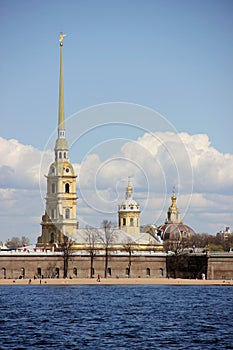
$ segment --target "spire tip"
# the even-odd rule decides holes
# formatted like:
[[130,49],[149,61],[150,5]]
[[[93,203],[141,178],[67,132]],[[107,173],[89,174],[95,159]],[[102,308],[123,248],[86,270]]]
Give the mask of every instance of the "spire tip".
[[67,35],[62,32],[60,32],[59,43],[60,41],[60,46],[63,46],[63,41],[64,39]]

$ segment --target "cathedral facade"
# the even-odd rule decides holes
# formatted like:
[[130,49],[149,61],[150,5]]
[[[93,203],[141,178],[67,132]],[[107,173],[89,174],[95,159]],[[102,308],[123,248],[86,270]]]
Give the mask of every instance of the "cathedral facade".
[[[64,35],[60,36],[60,63],[59,86],[59,106],[58,113],[57,138],[54,150],[54,162],[50,165],[47,177],[47,188],[45,212],[41,219],[42,233],[38,238],[36,247],[51,250],[55,250],[64,243],[64,239],[68,237],[73,239],[73,249],[80,250],[84,249],[87,241],[87,233],[85,229],[78,228],[78,223],[76,211],[77,207],[76,181],[77,176],[69,159],[69,150],[68,143],[66,139],[64,101],[63,62],[63,43]],[[142,251],[163,251],[163,240],[180,241],[184,238],[187,238],[196,233],[190,227],[182,223],[180,216],[180,212],[176,202],[177,199],[174,192],[171,198],[172,202],[168,209],[167,218],[164,224],[159,226],[155,224],[147,225],[141,233],[140,230],[140,204],[135,201],[133,197],[133,187],[129,178],[125,193],[125,198],[118,208],[118,228],[114,228],[114,239],[112,239],[111,246],[113,250],[124,249],[125,244],[131,242],[134,249]],[[103,247],[104,237],[104,231],[99,229],[98,236],[95,241],[101,250],[101,241]]]
[[[42,233],[37,240],[37,248],[41,248],[50,251],[59,250],[61,245],[66,241],[67,237],[73,241],[72,249],[78,251],[83,250],[88,248],[88,240],[89,230],[79,228],[76,211],[77,207],[76,181],[77,176],[69,159],[69,148],[66,138],[64,100],[63,65],[63,36],[60,40],[60,59],[59,94],[59,103],[57,133],[57,138],[54,150],[54,161],[50,166],[46,177],[47,181],[47,187],[45,213],[43,214],[41,223]],[[162,251],[163,249],[161,241],[158,237],[147,232],[140,232],[140,205],[133,199],[133,187],[129,179],[125,194],[125,200],[119,205],[118,212],[118,220],[119,224],[117,228],[112,228],[111,236],[111,250],[124,250],[126,245],[131,245],[132,250],[147,251]],[[92,229],[95,234],[95,244],[98,250],[103,250],[106,245],[106,232],[102,229]]]

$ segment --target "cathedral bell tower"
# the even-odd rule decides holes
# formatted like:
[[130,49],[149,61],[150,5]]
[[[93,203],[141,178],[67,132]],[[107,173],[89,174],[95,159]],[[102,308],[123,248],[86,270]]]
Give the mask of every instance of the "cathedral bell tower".
[[62,56],[63,40],[66,35],[61,33],[59,41],[60,43],[60,70],[59,93],[58,129],[58,134],[54,150],[55,154],[55,161],[50,165],[47,177],[47,185],[46,206],[45,213],[42,217],[42,235],[38,239],[37,246],[51,246],[62,243],[65,235],[72,236],[75,232],[78,226],[76,214],[76,203],[77,199],[76,190],[76,180],[77,176],[74,171],[72,164],[69,161],[68,146],[65,134],[64,100],[63,66]]
[[125,201],[123,201],[119,207],[118,213],[119,223],[119,228],[124,231],[128,233],[132,233],[139,234],[140,232],[140,205],[134,200],[133,199],[133,186],[132,188],[130,181],[130,177],[128,180],[128,185],[126,188]]

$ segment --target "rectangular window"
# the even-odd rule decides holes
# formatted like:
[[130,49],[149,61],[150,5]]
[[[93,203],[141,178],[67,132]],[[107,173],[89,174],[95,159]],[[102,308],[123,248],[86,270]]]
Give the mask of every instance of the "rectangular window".
[[56,187],[55,183],[52,183],[52,193],[55,193],[56,191]]
[[56,211],[57,210],[53,209],[51,211],[51,218],[54,219],[56,218]]
[[70,209],[67,208],[65,211],[65,218],[68,219],[70,218]]

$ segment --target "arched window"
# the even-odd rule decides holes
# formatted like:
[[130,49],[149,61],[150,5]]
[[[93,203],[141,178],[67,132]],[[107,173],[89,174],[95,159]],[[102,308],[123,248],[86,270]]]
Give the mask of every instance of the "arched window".
[[55,278],[59,278],[59,272],[60,274],[59,268],[55,268]]
[[20,274],[21,278],[24,278],[25,276],[25,268],[22,267],[20,270]]
[[67,182],[65,185],[65,193],[69,193],[70,191],[70,186]]
[[52,232],[50,236],[50,243],[54,243],[55,239],[55,236],[53,232]]
[[66,152],[64,152],[64,157],[66,160]]
[[6,279],[6,268],[2,268],[2,278],[5,279]]
[[146,276],[149,277],[150,275],[150,268],[146,268]]
[[130,226],[134,226],[134,219],[132,218],[130,218]]
[[123,226],[126,226],[126,218],[123,218]]
[[70,209],[68,208],[66,208],[65,213],[65,218],[68,219],[70,218]]
[[77,268],[75,266],[73,269],[73,276],[76,277],[77,277]]
[[59,159],[63,158],[62,157],[62,152],[59,152]]

